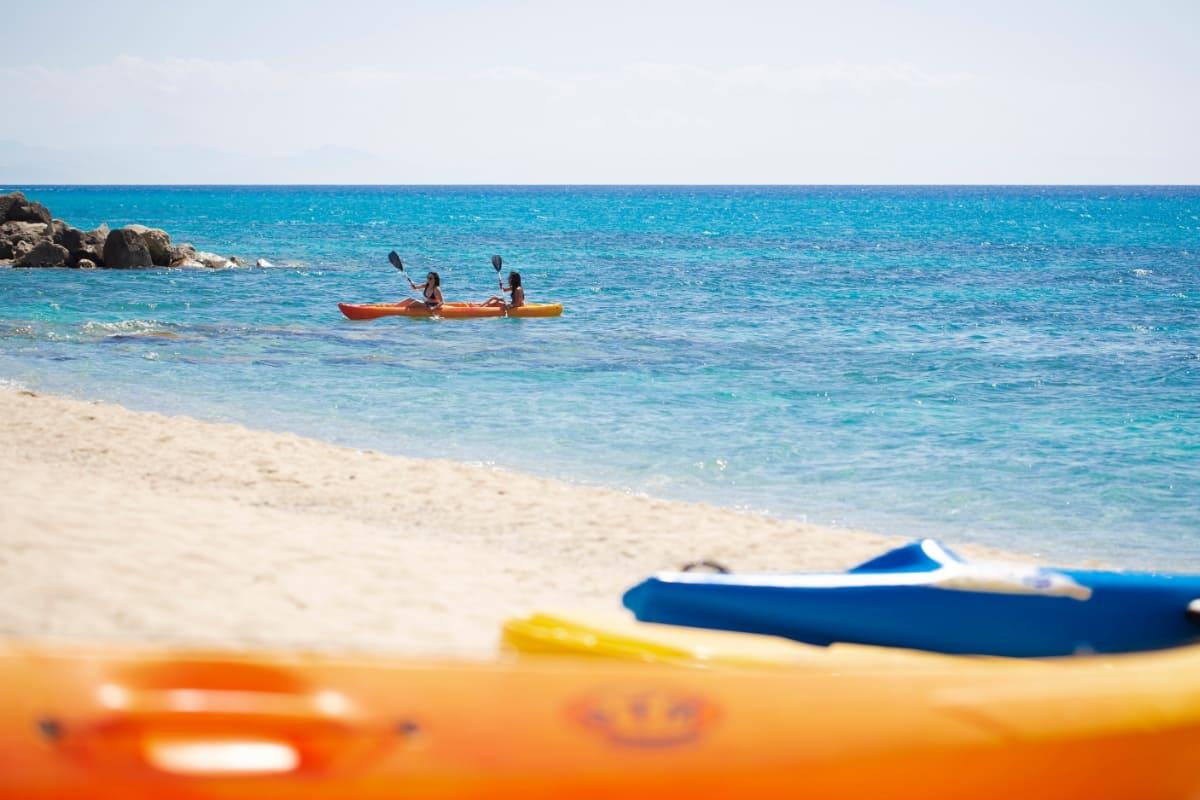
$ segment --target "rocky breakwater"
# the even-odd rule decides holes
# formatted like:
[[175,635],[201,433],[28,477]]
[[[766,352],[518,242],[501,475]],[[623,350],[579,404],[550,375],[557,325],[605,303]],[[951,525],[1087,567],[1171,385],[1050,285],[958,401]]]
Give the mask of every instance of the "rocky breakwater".
[[161,267],[217,269],[240,265],[240,259],[199,251],[191,244],[173,244],[165,231],[140,225],[130,225],[114,230],[105,225],[91,231],[78,230],[53,217],[44,205],[27,199],[20,191],[0,196],[0,265],[23,267],[110,268],[120,269]]

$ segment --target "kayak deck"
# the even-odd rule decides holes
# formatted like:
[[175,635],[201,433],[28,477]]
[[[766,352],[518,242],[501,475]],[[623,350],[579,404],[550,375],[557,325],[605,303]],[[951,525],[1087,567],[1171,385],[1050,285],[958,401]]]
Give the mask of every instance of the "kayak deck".
[[368,320],[391,316],[416,317],[426,318],[435,316],[448,319],[463,319],[509,317],[514,318],[540,318],[561,316],[564,307],[561,303],[547,304],[528,304],[506,311],[499,307],[473,303],[444,303],[441,308],[434,312],[420,304],[404,303],[360,304],[339,303],[338,307],[347,318],[353,320]]

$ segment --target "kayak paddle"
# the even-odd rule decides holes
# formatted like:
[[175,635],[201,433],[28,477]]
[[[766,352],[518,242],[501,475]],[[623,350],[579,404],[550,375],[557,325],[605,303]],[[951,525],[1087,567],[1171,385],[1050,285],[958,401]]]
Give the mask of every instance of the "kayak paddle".
[[[502,260],[501,255],[492,255],[491,262],[496,272],[498,285],[502,292],[504,291],[504,285],[500,273],[502,265]],[[507,308],[503,300],[503,294],[497,299],[501,300],[500,305],[506,318],[508,315]]]
[[499,287],[503,290],[503,282],[500,277],[500,273],[502,265],[502,259],[500,255],[492,255],[491,262],[496,272]]
[[397,253],[394,250],[389,253],[388,258],[392,265],[400,271],[406,274],[401,260]]
[[415,290],[416,286],[411,278],[405,270],[401,260],[397,253],[394,250],[389,253],[388,259],[405,277]]

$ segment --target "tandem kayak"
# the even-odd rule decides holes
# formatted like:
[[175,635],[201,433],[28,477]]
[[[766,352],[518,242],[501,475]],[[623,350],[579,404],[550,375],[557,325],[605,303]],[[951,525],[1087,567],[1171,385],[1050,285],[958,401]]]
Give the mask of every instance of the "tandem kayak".
[[446,303],[435,313],[421,305],[395,303],[391,304],[349,304],[339,303],[338,307],[347,318],[353,320],[370,320],[388,316],[421,317],[426,318],[436,316],[449,319],[495,318],[499,317],[522,318],[560,317],[564,308],[561,303],[549,304],[528,304],[506,311],[498,307],[469,303]]
[[948,653],[1027,657],[1061,656],[1087,652],[1110,653],[1155,650],[1200,641],[1200,576],[1052,569],[1029,566],[966,562],[934,540],[922,540],[888,552],[843,574],[740,574],[660,573],[627,591],[623,601],[639,620],[774,635],[820,645],[841,642],[918,649]]
[[0,796],[45,800],[62,798],[316,800],[320,798],[655,798],[689,797],[954,798],[1195,798],[1200,791],[1200,654],[1193,650],[1080,660],[1057,669],[982,669],[953,674],[850,674],[743,669],[688,670],[597,660],[544,658],[489,662],[421,661],[365,657],[8,646],[0,649]]

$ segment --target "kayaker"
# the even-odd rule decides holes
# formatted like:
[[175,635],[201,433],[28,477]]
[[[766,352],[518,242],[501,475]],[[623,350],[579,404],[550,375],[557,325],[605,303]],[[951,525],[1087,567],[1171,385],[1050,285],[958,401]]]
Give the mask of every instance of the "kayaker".
[[513,270],[509,274],[509,285],[505,286],[502,280],[498,281],[500,289],[504,292],[511,294],[511,301],[507,303],[502,296],[493,296],[483,303],[484,306],[499,306],[507,310],[518,308],[525,304],[524,291],[522,287],[520,274]]
[[443,304],[443,297],[440,288],[440,276],[435,270],[428,273],[425,283],[416,284],[404,273],[413,290],[422,290],[424,300],[418,301],[410,298],[400,302],[401,306],[416,304],[422,304],[431,311],[439,309]]

